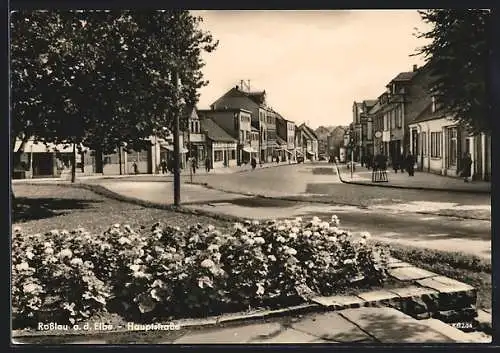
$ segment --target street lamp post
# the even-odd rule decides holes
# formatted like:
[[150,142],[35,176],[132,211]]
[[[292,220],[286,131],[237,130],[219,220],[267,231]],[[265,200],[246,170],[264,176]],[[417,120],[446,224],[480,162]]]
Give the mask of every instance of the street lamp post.
[[174,206],[180,206],[180,160],[179,131],[179,112],[180,108],[179,91],[179,77],[178,72],[176,69],[171,77],[174,81],[174,91],[176,106],[174,110],[174,129],[173,133],[174,143]]

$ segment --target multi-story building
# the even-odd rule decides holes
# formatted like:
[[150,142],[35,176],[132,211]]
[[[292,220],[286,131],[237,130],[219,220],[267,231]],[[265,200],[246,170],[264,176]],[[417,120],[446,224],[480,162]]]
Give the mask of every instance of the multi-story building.
[[252,114],[250,111],[240,108],[218,108],[220,109],[203,110],[199,110],[199,115],[203,118],[210,118],[219,126],[227,132],[231,136],[237,140],[237,164],[240,165],[249,161],[252,155],[257,155],[258,159],[258,148],[256,151],[252,146],[252,123]]
[[[212,110],[223,109],[243,109],[251,112],[252,125],[259,130],[260,136],[260,151],[259,156],[262,161],[267,162],[272,158],[272,150],[273,146],[270,144],[271,149],[268,149],[269,135],[268,132],[267,116],[268,108],[266,105],[266,95],[265,91],[253,92],[244,91],[241,87],[235,86],[228,91],[213,103],[211,105]],[[269,124],[271,132],[273,131],[272,126],[274,124]]]
[[295,161],[297,157],[295,147],[295,123],[282,117],[283,116],[278,115],[276,121],[277,137],[281,140],[280,153],[280,160],[286,160]]
[[206,145],[207,153],[212,169],[231,167],[236,165],[237,140],[230,135],[210,118],[205,118],[201,120],[201,126],[206,138]]
[[301,140],[301,144],[304,156],[304,158],[313,161],[318,160],[318,139],[316,135],[313,130],[304,123],[302,123],[297,129],[296,134],[298,134]]
[[340,153],[340,148],[343,147],[344,137],[346,129],[340,126],[336,126],[327,137],[327,148],[326,148],[328,156],[336,156],[338,157]]

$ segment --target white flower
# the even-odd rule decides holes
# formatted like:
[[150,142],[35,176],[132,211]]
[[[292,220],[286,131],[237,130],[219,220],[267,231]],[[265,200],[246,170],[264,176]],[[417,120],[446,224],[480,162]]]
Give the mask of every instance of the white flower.
[[127,244],[131,244],[131,243],[130,239],[129,239],[125,237],[120,237],[118,240],[118,242],[122,245]]
[[286,227],[282,225],[278,226],[277,230],[280,231],[282,231],[286,229]]
[[219,250],[219,245],[215,244],[212,244],[208,246],[207,250],[213,252],[215,252]]
[[142,267],[138,264],[132,264],[134,265],[130,265],[129,267],[132,271],[136,272],[140,270],[139,269]]
[[336,242],[337,240],[338,239],[334,236],[330,236],[326,239],[330,242]]
[[358,242],[361,246],[362,245],[366,244],[366,240],[363,238],[361,239],[359,239]]
[[28,264],[29,263],[23,262],[21,263],[16,265],[16,269],[19,270],[28,270],[30,268]]
[[48,242],[44,242],[44,246],[45,248],[52,247],[52,243]]
[[208,231],[214,231],[215,230],[215,226],[211,225],[208,225]]
[[297,222],[302,222],[303,218],[302,220],[302,217],[296,217],[295,220]]
[[314,267],[314,263],[313,262],[309,262],[308,267],[312,269]]
[[113,225],[113,228],[120,228],[120,224],[118,223],[117,223]]
[[273,255],[269,255],[268,258],[269,260],[273,261],[273,262],[277,260],[275,256]]
[[71,265],[75,265],[75,266],[79,265],[83,265],[83,260],[80,258],[73,258],[70,262]]
[[299,228],[297,227],[292,227],[290,231],[292,232],[290,233],[295,233],[295,234],[299,232]]
[[254,239],[257,244],[262,245],[260,244],[265,244],[265,240],[264,238],[259,236],[260,237],[257,237]]
[[63,258],[71,258],[73,254],[71,250],[69,249],[63,249],[59,254],[60,257]]
[[362,238],[365,239],[370,239],[371,237],[370,233],[368,232],[362,232],[361,235]]
[[255,244],[255,240],[250,238],[249,237],[246,241],[246,244],[250,246],[253,246]]
[[294,240],[297,239],[297,234],[295,233],[289,233],[288,237],[289,235],[289,239],[290,238]]
[[342,262],[345,264],[352,264],[355,262],[351,259],[347,259]]
[[35,256],[31,251],[27,251],[26,253],[26,257],[31,260]]
[[54,251],[51,247],[47,247],[46,249],[45,247],[44,253],[50,255],[54,253]]
[[321,223],[321,219],[319,217],[315,216],[314,216],[311,221],[313,224],[317,224]]
[[258,225],[261,223],[257,220],[253,220],[252,223],[254,225]]
[[32,293],[34,292],[40,288],[40,286],[34,283],[30,283],[23,286],[23,292],[26,293]]
[[61,235],[66,236],[70,234],[68,230],[64,229],[60,232]]
[[21,227],[17,226],[13,228],[14,233],[17,233],[21,232]]
[[312,231],[308,230],[307,230],[303,232],[303,234],[305,237],[309,237],[313,234]]
[[256,292],[257,295],[263,295],[265,293],[265,289],[263,285],[260,283],[258,283],[257,286],[258,288]]
[[293,248],[288,248],[286,251],[286,252],[288,255],[292,255],[293,256],[297,254],[297,251]]
[[211,268],[215,266],[215,264],[212,260],[208,259],[206,259],[201,262],[201,267],[206,268]]
[[278,236],[276,240],[281,243],[284,243],[286,241],[284,237],[282,236]]
[[320,228],[327,229],[331,228],[330,227],[330,224],[327,222],[323,222],[319,224]]
[[55,236],[59,235],[59,231],[56,229],[52,230],[48,233],[51,235]]

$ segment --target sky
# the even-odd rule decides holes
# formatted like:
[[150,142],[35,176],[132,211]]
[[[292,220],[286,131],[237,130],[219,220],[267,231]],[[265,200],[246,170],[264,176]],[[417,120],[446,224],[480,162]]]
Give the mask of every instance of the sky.
[[417,38],[413,34],[419,31],[427,31],[430,27],[422,21],[416,10],[332,10],[310,11],[244,11],[212,10],[207,11],[193,11],[193,14],[203,17],[202,29],[210,31],[220,44],[215,52],[202,54],[206,65],[203,69],[204,77],[211,83],[200,90],[201,95],[198,108],[207,109],[209,105],[242,80],[250,80],[251,90],[260,91],[265,90],[268,104],[286,118],[299,124],[306,121],[311,127],[345,125],[352,122],[352,102],[376,98],[385,90],[385,86],[400,72],[411,71],[414,64],[424,65],[424,57],[410,57],[418,48],[426,44],[426,40]]

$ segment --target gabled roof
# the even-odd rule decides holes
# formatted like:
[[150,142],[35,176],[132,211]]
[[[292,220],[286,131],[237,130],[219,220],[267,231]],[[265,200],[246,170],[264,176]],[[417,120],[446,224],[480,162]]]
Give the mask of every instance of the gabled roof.
[[239,90],[239,86],[233,87],[229,90],[223,95],[210,105],[212,107],[217,105],[217,107],[225,105],[222,102],[226,99],[233,99],[231,100],[243,99],[251,101],[255,105],[261,107],[265,105],[265,97],[266,93],[265,91],[251,92],[247,92],[240,89]]
[[372,115],[380,111],[381,109],[381,105],[379,101],[377,99],[377,103],[370,109],[369,108],[368,114],[371,115]]
[[201,120],[201,127],[205,134],[206,133],[207,137],[213,141],[222,142],[236,142],[236,139],[232,137],[222,128],[218,125],[217,125],[212,119],[209,118]]
[[305,132],[307,134],[312,138],[317,140],[318,138],[314,131],[304,123],[302,123],[298,128]]
[[257,104],[262,105],[265,103],[265,96],[266,94],[265,89],[264,91],[252,92],[247,92],[241,91],[245,94]]
[[409,81],[415,76],[416,72],[417,71],[413,71],[409,72],[405,72],[399,73],[396,77],[391,80],[391,84],[393,82],[405,82]]
[[432,110],[432,103],[429,103],[424,109],[410,124],[440,119],[445,118],[447,115],[445,110],[441,109],[433,113]]
[[376,105],[378,102],[378,100],[377,99],[373,99],[371,100],[364,100],[363,102],[368,108],[369,109]]

